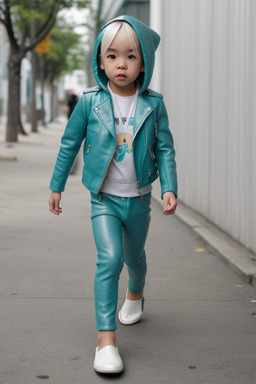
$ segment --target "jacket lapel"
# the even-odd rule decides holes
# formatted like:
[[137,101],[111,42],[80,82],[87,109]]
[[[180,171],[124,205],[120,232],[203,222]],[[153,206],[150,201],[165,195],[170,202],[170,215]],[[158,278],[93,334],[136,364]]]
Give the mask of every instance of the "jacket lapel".
[[103,103],[98,105],[93,108],[95,112],[103,124],[106,128],[111,134],[116,141],[116,132],[113,114],[113,109],[111,99],[110,97],[107,97],[104,101]]
[[[114,119],[113,114],[113,108],[111,98],[109,95],[102,103],[98,105],[93,108],[95,112],[105,127],[111,134],[116,141],[116,131]],[[135,113],[134,125],[133,134],[133,141],[142,126],[147,117],[151,114],[154,109],[148,102],[144,100],[143,96],[139,96],[137,102]]]
[[144,100],[142,96],[139,96],[138,99],[136,108],[135,112],[134,131],[133,140],[134,140],[138,132],[146,119],[152,112],[154,108],[149,103]]

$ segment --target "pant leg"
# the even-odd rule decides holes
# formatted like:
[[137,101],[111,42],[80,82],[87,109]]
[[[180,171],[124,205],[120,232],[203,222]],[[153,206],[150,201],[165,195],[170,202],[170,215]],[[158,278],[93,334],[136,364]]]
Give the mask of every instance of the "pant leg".
[[116,328],[115,318],[118,298],[118,287],[119,277],[124,264],[123,257],[122,234],[122,223],[119,218],[111,215],[99,215],[91,219],[92,223],[94,238],[97,250],[97,266],[95,278],[95,301],[96,325],[98,330],[115,330]]
[[130,214],[125,222],[123,232],[123,240],[124,260],[127,266],[129,278],[128,285],[129,290],[134,293],[142,291],[144,287],[147,269],[145,248],[144,250],[150,222],[150,212],[151,192],[143,197],[144,201],[142,202],[140,198],[131,199],[130,203],[134,205],[129,210]]

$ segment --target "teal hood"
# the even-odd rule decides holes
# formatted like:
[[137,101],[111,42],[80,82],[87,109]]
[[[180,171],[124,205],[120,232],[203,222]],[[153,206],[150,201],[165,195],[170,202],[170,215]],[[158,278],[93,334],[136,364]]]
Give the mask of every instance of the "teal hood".
[[115,21],[124,21],[128,23],[132,26],[136,33],[139,39],[142,51],[144,64],[144,72],[141,72],[137,79],[140,84],[141,88],[139,92],[140,93],[144,92],[148,87],[151,80],[154,68],[155,58],[155,52],[159,44],[160,40],[160,36],[154,31],[146,25],[137,19],[131,16],[125,15],[123,16],[119,16],[105,24],[100,30],[95,43],[92,56],[92,67],[95,78],[99,86],[108,92],[107,85],[108,79],[104,71],[100,67],[98,61],[98,57],[99,53],[100,45],[104,32],[105,27],[111,23]]

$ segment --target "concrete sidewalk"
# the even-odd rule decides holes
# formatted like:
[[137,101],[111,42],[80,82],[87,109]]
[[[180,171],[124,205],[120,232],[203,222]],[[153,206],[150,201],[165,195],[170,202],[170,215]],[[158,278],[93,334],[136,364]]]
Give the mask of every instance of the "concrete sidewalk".
[[[244,246],[237,242],[206,219],[185,205],[180,202],[175,215],[186,224],[201,238],[220,260],[238,275],[242,280],[256,288],[256,255]],[[158,179],[154,185],[153,195],[155,200],[162,205],[160,194],[160,184]]]
[[[13,160],[0,162],[1,181],[0,186],[0,234],[1,328],[0,382],[4,384],[33,384],[45,379],[50,383],[65,384],[97,383],[118,381],[126,383],[219,384],[253,384],[256,376],[256,348],[255,344],[256,322],[256,290],[244,282],[218,259],[218,254],[193,230],[176,216],[165,217],[157,201],[152,201],[152,222],[147,244],[148,272],[145,293],[145,313],[142,321],[131,327],[125,327],[118,324],[117,337],[118,345],[125,364],[125,373],[116,377],[106,378],[94,372],[92,366],[97,334],[95,330],[93,292],[96,255],[90,221],[90,196],[81,183],[81,172],[70,176],[62,201],[63,213],[59,218],[48,212],[49,184],[63,128],[62,124],[50,124],[48,129],[40,129],[40,133],[20,138],[20,143],[8,147],[0,141],[0,157]],[[119,309],[122,303],[127,285],[127,274],[124,268],[120,282]]]

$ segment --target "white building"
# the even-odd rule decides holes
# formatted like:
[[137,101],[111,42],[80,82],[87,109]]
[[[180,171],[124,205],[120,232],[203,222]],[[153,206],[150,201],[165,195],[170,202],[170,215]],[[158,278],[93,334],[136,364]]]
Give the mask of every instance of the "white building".
[[163,93],[170,117],[170,124],[174,135],[176,148],[179,180],[179,197],[182,202],[199,213],[254,252],[256,252],[256,109],[256,2],[252,0],[151,0],[151,26],[159,32],[162,38],[152,87]]

